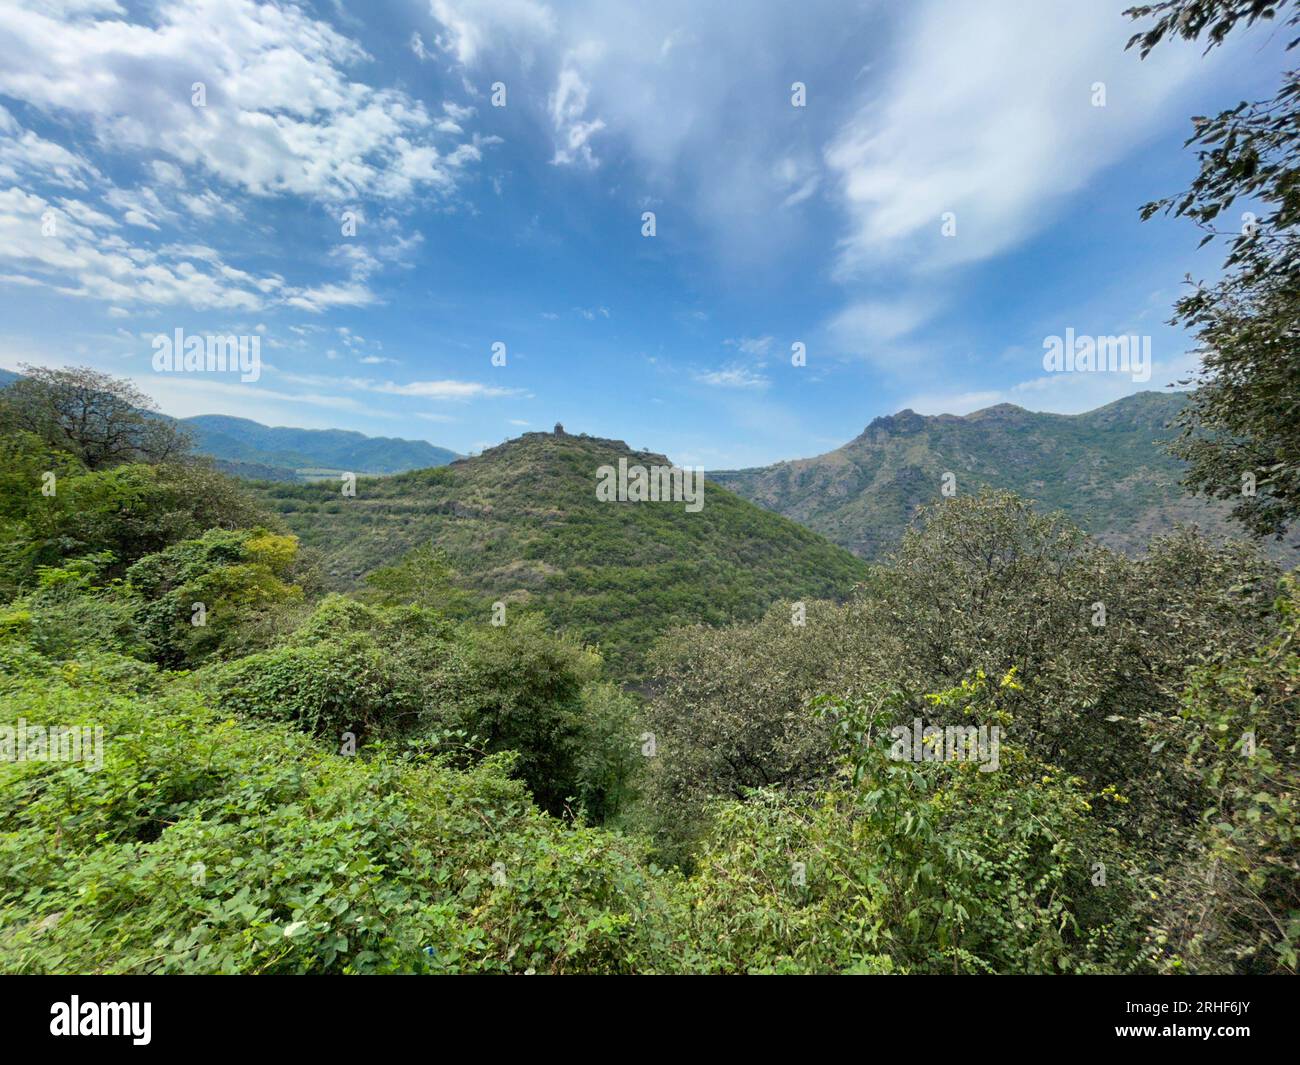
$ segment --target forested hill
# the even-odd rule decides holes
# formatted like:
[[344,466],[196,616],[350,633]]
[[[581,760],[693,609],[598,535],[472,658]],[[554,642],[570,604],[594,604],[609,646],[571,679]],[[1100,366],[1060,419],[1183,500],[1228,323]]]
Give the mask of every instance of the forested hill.
[[774,600],[842,597],[868,572],[865,564],[812,531],[760,508],[711,483],[705,487],[703,508],[694,514],[677,502],[598,502],[596,495],[598,468],[625,458],[630,465],[669,465],[665,456],[630,450],[623,442],[584,436],[531,433],[447,466],[357,481],[355,497],[343,496],[341,480],[307,485],[265,484],[256,488],[263,502],[281,514],[306,547],[322,551],[328,580],[340,589],[357,585],[371,570],[392,565],[414,548],[431,545],[446,554],[459,585],[487,603],[503,602],[511,609],[538,607],[556,627],[577,633],[623,664],[639,662],[653,637],[675,625],[699,622],[714,624],[756,617]]
[[856,439],[827,454],[758,468],[712,473],[710,477],[757,504],[801,522],[863,558],[876,559],[891,550],[919,505],[936,499],[946,473],[954,474],[956,491],[965,495],[985,486],[1008,489],[1036,501],[1043,511],[1061,511],[1108,546],[1131,553],[1144,549],[1153,535],[1167,530],[1175,521],[1194,522],[1212,536],[1242,535],[1226,523],[1227,506],[1189,495],[1180,485],[1182,465],[1159,445],[1171,437],[1170,422],[1186,401],[1181,393],[1142,392],[1080,415],[1036,413],[1005,403],[963,416],[923,416],[908,410],[873,420]]

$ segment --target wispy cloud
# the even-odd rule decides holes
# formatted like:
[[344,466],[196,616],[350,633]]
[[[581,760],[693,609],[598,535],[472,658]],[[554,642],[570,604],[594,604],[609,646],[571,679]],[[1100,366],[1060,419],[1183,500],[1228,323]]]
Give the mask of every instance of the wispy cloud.
[[429,399],[465,401],[480,398],[496,398],[520,395],[522,390],[485,385],[477,382],[447,379],[430,381],[417,381],[401,384],[390,382],[379,384],[365,383],[361,386],[371,391],[393,395],[412,396]]
[[713,387],[732,389],[763,390],[769,386],[770,380],[765,376],[743,366],[734,366],[715,371],[697,372],[693,378],[700,383]]
[[[841,278],[862,277],[901,261],[924,266],[954,265],[989,258],[1011,247],[1045,224],[1064,202],[1164,117],[1164,107],[1185,81],[1206,70],[1198,50],[1171,48],[1141,63],[1123,47],[1133,28],[1117,6],[1111,17],[1101,17],[1094,6],[1066,0],[992,0],[975,6],[929,1],[915,8],[885,80],[865,93],[858,111],[828,146],[825,157],[849,222],[835,271]],[[955,236],[942,235],[943,213],[955,215]],[[1094,86],[1104,86],[1105,106],[1096,106]]]

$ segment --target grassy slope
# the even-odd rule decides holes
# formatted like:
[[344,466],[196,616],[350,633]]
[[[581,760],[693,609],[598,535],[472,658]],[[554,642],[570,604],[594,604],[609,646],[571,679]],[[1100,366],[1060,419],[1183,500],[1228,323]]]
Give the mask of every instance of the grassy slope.
[[598,467],[626,455],[631,462],[668,464],[662,456],[630,450],[619,441],[534,433],[444,467],[358,481],[356,498],[342,498],[338,482],[309,485],[265,484],[256,488],[266,503],[281,514],[306,546],[322,550],[330,583],[343,588],[355,585],[369,571],[394,562],[415,545],[431,542],[447,551],[463,585],[490,601],[524,602],[541,608],[553,624],[600,644],[616,669],[634,673],[652,638],[673,625],[696,622],[715,624],[758,616],[770,602],[783,598],[825,598],[843,595],[867,572],[864,563],[801,526],[763,510],[710,483],[702,511],[693,514],[674,503],[599,503],[594,496]]

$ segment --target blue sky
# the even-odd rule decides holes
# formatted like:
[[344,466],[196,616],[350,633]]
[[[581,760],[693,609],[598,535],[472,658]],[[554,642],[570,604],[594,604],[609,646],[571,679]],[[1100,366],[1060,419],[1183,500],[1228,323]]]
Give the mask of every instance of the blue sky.
[[[874,417],[903,408],[960,414],[1001,401],[1069,414],[1181,378],[1195,366],[1186,338],[1164,325],[1184,275],[1213,276],[1220,257],[1188,222],[1137,219],[1143,201],[1184,188],[1193,171],[1188,116],[1270,93],[1285,62],[1279,32],[1256,26],[1213,53],[1176,41],[1142,61],[1122,48],[1133,28],[1107,0],[736,4],[425,0],[298,4],[219,0],[140,4],[119,0],[17,0],[0,9],[0,364],[86,364],[131,379],[171,414],[228,413],[277,424],[422,438],[466,453],[557,422],[718,470],[816,454],[847,442]],[[261,378],[153,372],[152,336],[176,330],[261,336]],[[1120,374],[1045,374],[1043,338],[1065,333],[1150,335],[1155,369],[1147,385]],[[806,85],[806,107],[792,107],[792,83]],[[793,343],[806,345],[806,366],[790,365]],[[656,236],[642,236],[643,212],[655,213]],[[506,345],[506,365],[491,365],[495,342]],[[355,237],[342,234],[345,211],[357,218]]]

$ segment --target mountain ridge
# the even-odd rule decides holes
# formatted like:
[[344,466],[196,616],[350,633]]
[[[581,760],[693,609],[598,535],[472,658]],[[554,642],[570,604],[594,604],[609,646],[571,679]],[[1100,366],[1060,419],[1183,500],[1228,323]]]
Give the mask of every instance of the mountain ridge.
[[[334,429],[305,429],[283,426],[268,426],[250,419],[224,415],[200,415],[178,420],[194,433],[196,449],[236,468],[230,471],[240,475],[239,466],[261,466],[293,473],[293,478],[276,477],[270,479],[299,479],[305,469],[331,473],[388,474],[443,465],[458,457],[456,452],[423,441],[392,437],[373,437],[354,430]],[[244,476],[264,476],[257,473],[243,473]]]
[[[710,478],[761,506],[799,521],[864,559],[879,559],[895,546],[918,506],[939,498],[945,474],[952,474],[958,493],[985,487],[1010,489],[1039,503],[1044,510],[1060,510],[1107,546],[1133,554],[1176,522],[1193,523],[1218,539],[1242,534],[1229,520],[1228,505],[1187,494],[1180,484],[1182,465],[1160,447],[1177,432],[1168,426],[1187,401],[1185,393],[1141,392],[1079,414],[1036,412],[1003,402],[965,415],[921,415],[910,409],[873,418],[858,436],[827,453],[765,466],[710,473]],[[1267,550],[1281,558],[1294,556],[1294,548],[1273,544]]]

